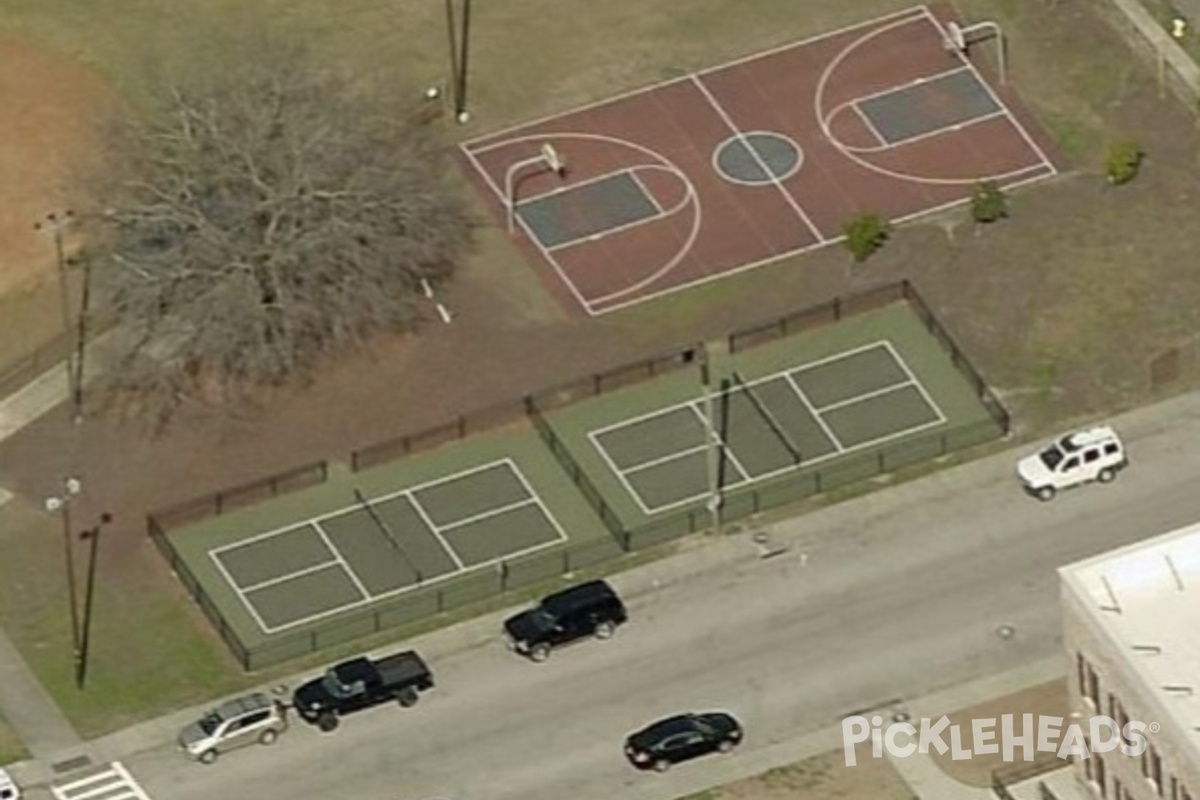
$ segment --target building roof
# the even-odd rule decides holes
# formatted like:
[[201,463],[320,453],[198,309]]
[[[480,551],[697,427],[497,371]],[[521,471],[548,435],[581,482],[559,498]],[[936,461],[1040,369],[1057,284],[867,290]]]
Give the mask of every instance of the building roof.
[[1192,747],[1196,762],[1200,764],[1200,522],[1187,527],[1060,568],[1059,573],[1064,586],[1076,597],[1099,629],[1106,633],[1133,673],[1140,676],[1157,709],[1142,709],[1142,713],[1163,713],[1163,719],[1141,720],[1145,723],[1170,720]]

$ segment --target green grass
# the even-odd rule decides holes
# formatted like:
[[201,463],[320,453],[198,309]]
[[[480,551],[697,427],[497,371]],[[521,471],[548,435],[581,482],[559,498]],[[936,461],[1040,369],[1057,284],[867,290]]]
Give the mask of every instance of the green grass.
[[15,732],[2,716],[0,719],[0,765],[12,763],[28,758],[29,754]]

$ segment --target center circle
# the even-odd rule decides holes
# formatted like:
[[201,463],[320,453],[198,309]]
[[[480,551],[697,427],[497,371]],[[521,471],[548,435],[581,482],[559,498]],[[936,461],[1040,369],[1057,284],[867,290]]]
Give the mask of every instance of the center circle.
[[749,185],[762,185],[786,179],[799,170],[803,160],[803,152],[797,143],[790,138],[776,133],[759,131],[736,135],[717,145],[713,160],[716,171],[727,180],[734,183]]

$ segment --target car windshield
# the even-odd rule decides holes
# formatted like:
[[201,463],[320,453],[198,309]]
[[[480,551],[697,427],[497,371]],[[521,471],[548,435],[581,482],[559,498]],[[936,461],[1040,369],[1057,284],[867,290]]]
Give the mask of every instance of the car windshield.
[[206,734],[212,736],[222,721],[222,717],[215,711],[205,715],[198,723],[201,730]]
[[698,718],[692,718],[691,723],[695,730],[706,735],[711,735],[715,732],[713,727],[707,722]]
[[1056,445],[1048,448],[1040,453],[1040,457],[1047,468],[1053,471],[1065,458],[1065,453]]
[[542,607],[535,609],[532,615],[532,620],[537,627],[542,631],[546,631],[554,628],[557,623],[556,617],[550,612]]
[[345,698],[350,696],[352,692],[350,687],[342,683],[333,670],[331,670],[322,677],[322,687],[332,696],[338,698]]

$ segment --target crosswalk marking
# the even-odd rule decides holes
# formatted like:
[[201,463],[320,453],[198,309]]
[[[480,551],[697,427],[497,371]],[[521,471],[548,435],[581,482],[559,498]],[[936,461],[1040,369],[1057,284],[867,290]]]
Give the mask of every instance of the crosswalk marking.
[[93,798],[107,800],[150,800],[149,796],[145,793],[125,767],[119,762],[112,762],[103,770],[65,784],[50,786],[56,800],[89,800]]

